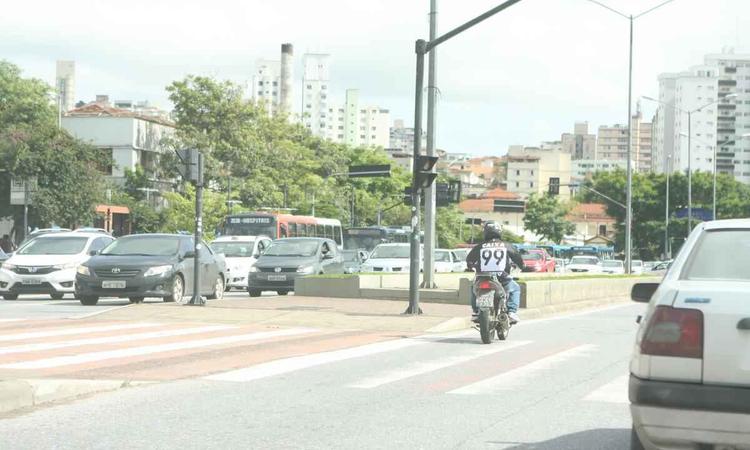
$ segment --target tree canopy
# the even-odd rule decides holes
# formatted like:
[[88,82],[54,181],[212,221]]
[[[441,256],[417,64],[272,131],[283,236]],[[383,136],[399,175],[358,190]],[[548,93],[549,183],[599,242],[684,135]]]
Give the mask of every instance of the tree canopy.
[[544,239],[559,244],[565,236],[575,231],[575,226],[571,222],[567,221],[566,216],[570,209],[570,205],[559,202],[557,197],[545,193],[543,196],[533,195],[528,199],[524,221],[525,228],[542,237]]

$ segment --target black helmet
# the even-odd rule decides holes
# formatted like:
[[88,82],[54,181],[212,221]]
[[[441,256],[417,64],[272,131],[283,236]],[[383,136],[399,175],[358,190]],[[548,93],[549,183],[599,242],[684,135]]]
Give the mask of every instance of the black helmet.
[[493,221],[489,221],[485,223],[483,233],[485,241],[489,241],[495,239],[501,239],[501,234],[502,230],[499,224]]

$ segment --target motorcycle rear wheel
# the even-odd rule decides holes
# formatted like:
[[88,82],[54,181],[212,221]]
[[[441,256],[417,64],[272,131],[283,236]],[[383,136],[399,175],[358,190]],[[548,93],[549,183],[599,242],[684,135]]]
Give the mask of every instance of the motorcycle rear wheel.
[[509,318],[505,314],[505,317],[501,319],[497,325],[497,330],[496,328],[497,336],[498,340],[506,340],[509,334],[510,328]]
[[493,338],[494,330],[490,325],[490,310],[484,309],[479,311],[479,323],[480,333],[481,339],[483,344],[490,344]]

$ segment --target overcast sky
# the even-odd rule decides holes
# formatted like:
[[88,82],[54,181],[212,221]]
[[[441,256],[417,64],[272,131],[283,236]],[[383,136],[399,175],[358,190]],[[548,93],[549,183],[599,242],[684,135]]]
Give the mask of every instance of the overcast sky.
[[[294,44],[296,63],[295,76],[300,84],[302,55],[306,51],[331,53],[331,92],[340,100],[346,88],[359,88],[361,101],[390,109],[392,118],[413,122],[414,40],[427,37],[429,0],[175,0],[85,1],[81,0],[5,1],[0,19],[0,57],[21,66],[25,74],[53,82],[56,59],[76,60],[76,99],[91,101],[96,94],[108,94],[111,99],[147,100],[169,109],[164,86],[189,74],[202,74],[244,83],[250,79],[257,58],[278,59],[282,41]],[[571,131],[575,120],[589,120],[591,131],[600,125],[627,122],[627,67],[628,21],[586,0],[525,0],[439,47],[438,147],[449,151],[500,155],[512,144],[538,145],[540,141],[559,139],[562,132]],[[738,53],[750,53],[750,0],[677,0],[635,21],[634,97],[658,94],[658,73],[684,70],[703,61],[703,55],[731,47]],[[439,0],[439,30],[444,32],[502,2],[498,0]],[[636,14],[659,4],[661,0],[600,0],[627,14]],[[649,118],[654,106],[644,104],[644,111]]]

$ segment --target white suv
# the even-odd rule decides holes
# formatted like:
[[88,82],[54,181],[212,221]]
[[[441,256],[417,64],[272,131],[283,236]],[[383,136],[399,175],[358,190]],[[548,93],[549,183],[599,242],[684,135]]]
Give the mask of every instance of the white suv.
[[629,392],[633,422],[631,449],[688,449],[709,448],[750,449],[750,219],[703,222],[695,228],[661,283],[641,283],[634,286],[632,293],[633,300],[650,303],[640,325],[630,366],[631,374]]
[[61,232],[39,236],[29,240],[8,259],[0,265],[0,295],[7,300],[16,300],[20,294],[47,294],[54,299],[60,299],[67,293],[74,293],[77,267],[88,259],[91,254],[101,250],[114,240],[111,236],[95,233],[73,232]]

